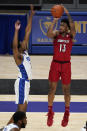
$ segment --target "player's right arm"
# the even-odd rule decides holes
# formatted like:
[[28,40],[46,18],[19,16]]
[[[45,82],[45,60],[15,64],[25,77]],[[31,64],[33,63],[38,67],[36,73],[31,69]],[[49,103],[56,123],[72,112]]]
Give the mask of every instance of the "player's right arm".
[[32,25],[32,20],[35,13],[33,5],[30,6],[31,11],[30,15],[28,19],[28,23],[25,29],[25,32],[24,41],[26,45],[27,48],[28,46],[29,36],[30,36]]
[[58,22],[58,18],[54,18],[53,21],[48,29],[47,34],[48,37],[50,38],[54,38],[60,33],[56,30],[54,30],[54,27],[57,22]]
[[21,61],[22,57],[18,50],[18,33],[21,25],[19,20],[17,20],[15,24],[15,29],[13,41],[13,47],[12,45],[13,49],[13,54],[15,61],[17,65],[21,64]]
[[72,18],[71,17],[67,9],[64,7],[64,10],[68,17],[70,26],[70,33],[72,37],[73,38],[74,38],[76,34],[75,25]]

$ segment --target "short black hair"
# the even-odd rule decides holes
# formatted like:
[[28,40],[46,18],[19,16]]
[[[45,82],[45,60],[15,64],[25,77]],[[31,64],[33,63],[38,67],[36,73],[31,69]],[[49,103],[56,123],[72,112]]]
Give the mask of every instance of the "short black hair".
[[13,118],[15,124],[20,120],[22,120],[27,117],[26,116],[25,112],[19,111],[18,111],[14,113]]
[[60,21],[66,23],[70,30],[70,27],[69,20],[66,18],[65,18]]

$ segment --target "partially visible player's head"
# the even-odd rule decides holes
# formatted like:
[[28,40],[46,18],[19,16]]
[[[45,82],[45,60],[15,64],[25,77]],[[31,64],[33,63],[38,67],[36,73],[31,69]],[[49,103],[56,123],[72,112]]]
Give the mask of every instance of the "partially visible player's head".
[[27,123],[27,118],[25,113],[21,111],[16,111],[18,112],[14,113],[13,118],[15,124],[16,124],[21,128],[25,128],[25,127]]
[[70,30],[70,27],[69,20],[66,18],[62,19],[61,21],[59,30],[61,34],[69,31],[67,30]]

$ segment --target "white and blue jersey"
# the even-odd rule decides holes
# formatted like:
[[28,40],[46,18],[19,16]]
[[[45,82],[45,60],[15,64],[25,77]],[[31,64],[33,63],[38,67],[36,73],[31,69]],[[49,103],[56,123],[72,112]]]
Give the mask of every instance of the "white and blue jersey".
[[20,129],[19,128],[19,127],[13,123],[10,124],[4,127],[3,131],[10,131],[14,128]]
[[15,82],[15,86],[14,84],[15,88],[16,100],[16,104],[24,104],[26,100],[26,102],[28,102],[28,98],[30,87],[30,81],[32,78],[31,65],[30,58],[27,52],[25,51],[23,55],[23,59],[22,63],[18,66],[19,70],[18,78]]
[[23,55],[23,62],[18,66],[19,68],[19,72],[18,77],[23,78],[21,79],[31,80],[32,79],[31,66],[30,58],[26,50]]

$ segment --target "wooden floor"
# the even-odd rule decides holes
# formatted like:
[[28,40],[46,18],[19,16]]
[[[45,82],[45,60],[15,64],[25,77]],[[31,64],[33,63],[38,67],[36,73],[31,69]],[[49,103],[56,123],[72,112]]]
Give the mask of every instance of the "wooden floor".
[[[81,129],[84,125],[87,119],[87,113],[71,113],[70,118],[69,125],[66,127],[65,128],[61,127],[61,122],[63,115],[63,113],[55,113],[54,122],[53,126],[51,127],[47,127],[46,122],[47,118],[46,113],[35,113],[37,112],[32,113],[28,112],[27,115],[28,121],[26,129],[22,129],[22,131],[24,130],[27,131],[81,131]],[[32,67],[33,79],[47,79],[48,77],[49,69],[52,57],[53,56],[29,56],[31,57]],[[16,66],[14,62],[14,60],[12,56],[0,56],[0,79],[16,79],[17,77],[18,71]],[[87,56],[72,56],[71,58],[72,66],[72,79],[87,79]],[[4,126],[10,118],[13,113],[11,111],[10,113],[6,112],[0,112],[0,127]],[[29,100],[32,101],[47,101],[47,96],[43,96],[37,95],[39,96],[32,95],[34,96],[29,96]],[[87,96],[83,95],[85,96],[72,96],[72,97],[71,101],[76,102],[87,102]],[[15,100],[15,96],[7,95],[0,95],[0,101],[13,101]],[[61,95],[55,97],[55,101],[63,101],[63,96],[59,96]]]
[[[32,64],[32,69],[33,79],[47,79],[48,77],[49,69],[52,58],[52,56],[30,56]],[[13,79],[17,77],[18,71],[13,58],[12,56],[8,57],[10,56],[0,56],[0,79],[5,79],[3,78],[9,79]],[[87,56],[72,56],[71,58],[72,66],[71,64],[72,70],[72,79],[87,79]]]
[[[62,126],[61,128],[61,122],[63,115],[62,113],[55,113],[54,122],[53,126],[52,127],[48,127],[46,124],[46,120],[47,118],[46,113],[27,113],[27,116],[28,120],[27,125],[25,129],[22,129],[22,131],[81,131],[81,128],[84,126],[86,118],[87,118],[87,114],[83,114],[77,113],[79,114],[74,113],[70,115],[70,120],[68,126],[63,128]],[[3,113],[4,112],[0,113],[0,126],[5,125],[13,113],[12,112],[10,113],[5,113],[7,112]]]

